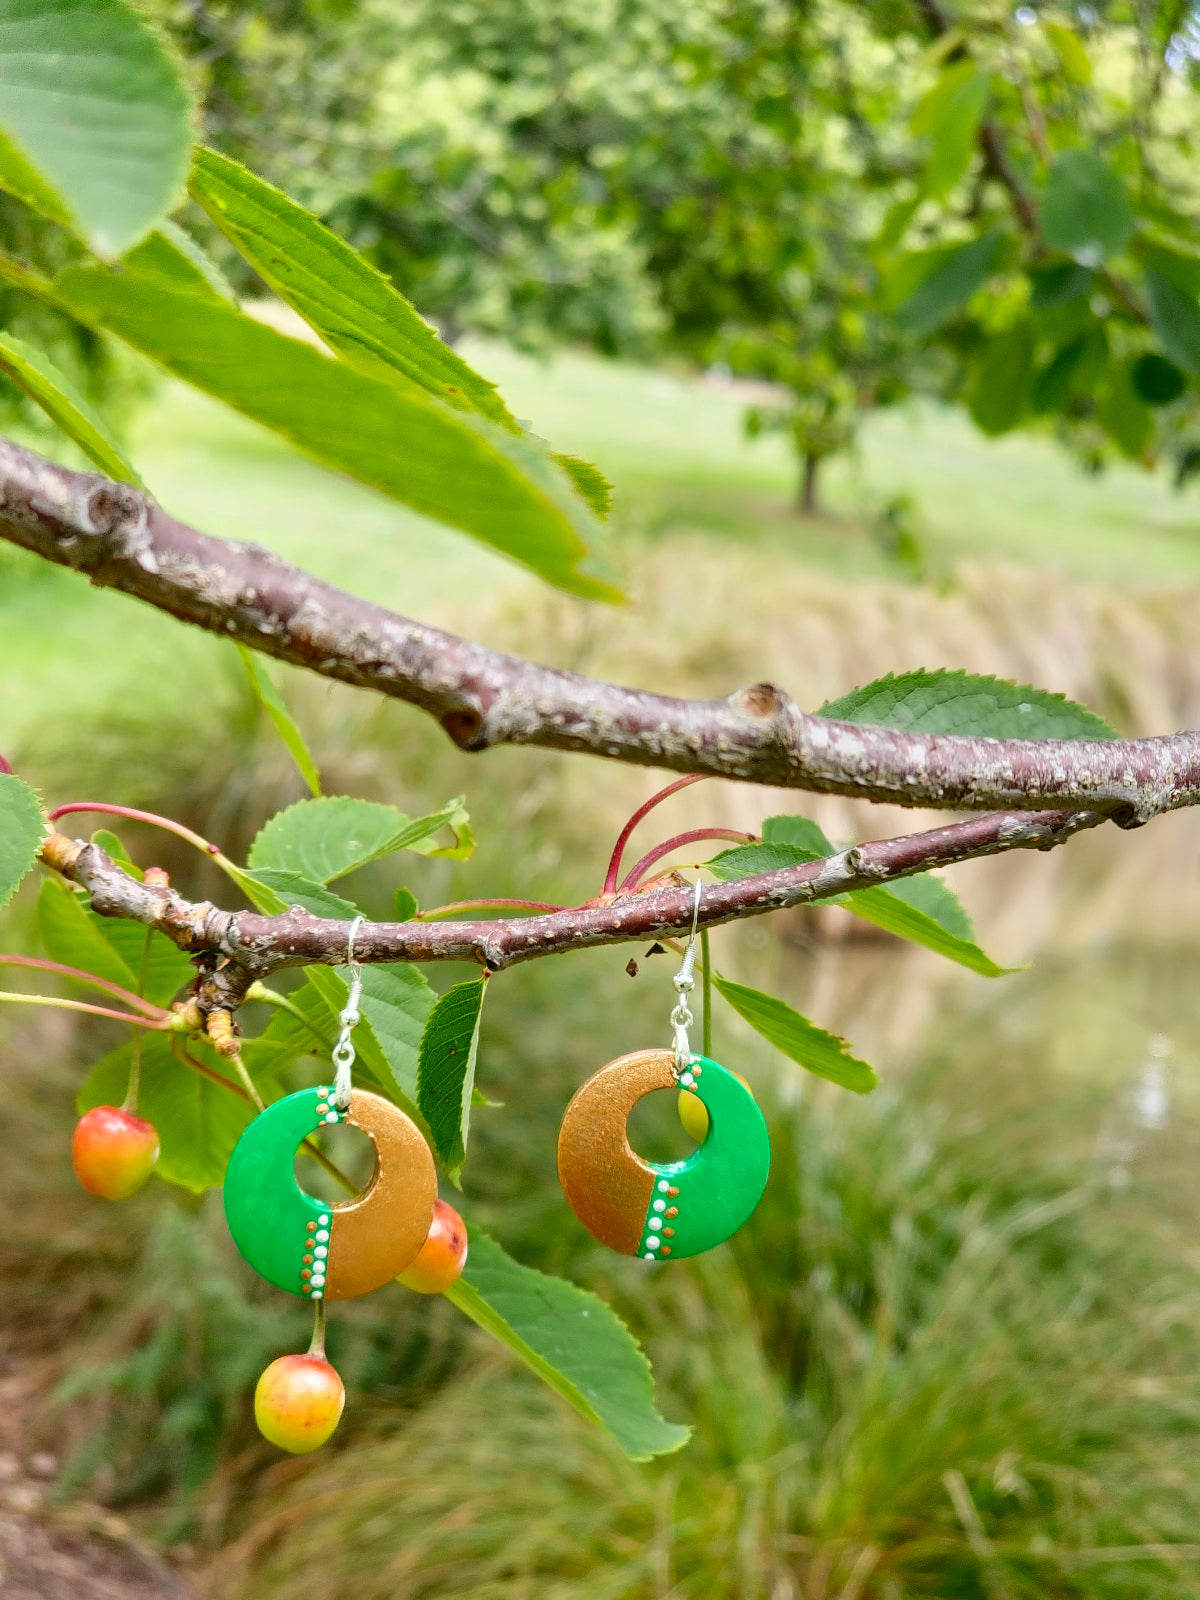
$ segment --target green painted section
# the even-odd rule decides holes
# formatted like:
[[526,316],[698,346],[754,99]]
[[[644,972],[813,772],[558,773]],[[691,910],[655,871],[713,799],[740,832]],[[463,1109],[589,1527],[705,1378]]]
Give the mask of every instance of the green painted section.
[[[693,1057],[693,1064],[702,1068],[695,1090],[709,1113],[709,1132],[694,1154],[676,1163],[649,1163],[656,1176],[654,1195],[643,1226],[643,1243],[638,1256],[646,1256],[645,1240],[651,1232],[650,1220],[657,1217],[675,1232],[668,1240],[672,1260],[698,1255],[731,1237],[751,1216],[765,1189],[770,1167],[770,1148],[767,1127],[754,1097],[742,1083],[718,1063],[704,1057]],[[669,1219],[654,1210],[655,1201],[678,1208],[678,1216]],[[680,1191],[675,1197],[659,1192],[658,1183],[663,1180]]]
[[316,1087],[295,1092],[268,1106],[244,1131],[230,1158],[225,1177],[224,1200],[227,1221],[233,1240],[249,1264],[276,1287],[301,1295],[300,1271],[308,1233],[306,1223],[331,1215],[330,1207],[302,1191],[295,1180],[294,1165],[297,1148],[325,1119],[316,1111],[319,1095]]

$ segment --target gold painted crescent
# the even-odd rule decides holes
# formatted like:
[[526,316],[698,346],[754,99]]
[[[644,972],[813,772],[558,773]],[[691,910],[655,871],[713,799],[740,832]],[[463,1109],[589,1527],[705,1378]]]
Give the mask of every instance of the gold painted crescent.
[[359,1196],[331,1207],[329,1266],[325,1294],[328,1299],[352,1298],[368,1293],[391,1281],[412,1262],[427,1238],[437,1197],[436,1171],[431,1153],[415,1124],[394,1104],[373,1093],[355,1089],[343,1120],[367,1134],[375,1144],[376,1160],[372,1181]]
[[566,1110],[560,1130],[557,1155],[560,1182],[570,1206],[592,1234],[613,1249],[626,1254],[636,1254],[652,1196],[655,1174],[630,1147],[625,1124],[637,1100],[653,1090],[675,1087],[673,1051],[666,1049],[651,1049],[626,1054],[603,1067],[578,1090]]

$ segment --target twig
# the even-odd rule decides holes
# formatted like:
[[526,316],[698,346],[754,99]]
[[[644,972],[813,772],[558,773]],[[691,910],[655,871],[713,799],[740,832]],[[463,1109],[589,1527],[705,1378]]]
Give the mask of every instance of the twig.
[[720,828],[700,828],[678,834],[654,847],[639,860],[626,876],[620,886],[621,892],[628,892],[638,886],[646,870],[664,857],[687,844],[708,840],[732,842],[742,844],[754,841],[757,836],[746,832]]
[[623,852],[634,830],[649,812],[675,793],[702,780],[702,775],[694,775],[677,780],[658,791],[633,813],[618,836],[609,862],[602,893],[614,893],[617,888]]
[[[344,963],[348,924],[295,908],[277,916],[220,910],[207,903],[191,904],[171,888],[147,886],[131,878],[98,847],[51,834],[43,846],[43,860],[89,891],[95,910],[155,926],[184,949],[226,959],[197,994],[202,1009],[236,1008],[255,981],[282,967]],[[855,846],[823,859],[702,889],[696,925],[705,928],[820,900],[964,860],[1026,848],[1048,850],[1107,820],[1102,813],[1052,811],[1037,813],[997,813],[910,835]],[[686,933],[693,921],[692,888],[665,887],[599,904],[512,919],[452,922],[363,922],[355,935],[355,955],[360,962],[472,960],[491,970],[566,951]]]
[[164,1013],[163,1020],[157,1021],[108,1008],[58,997],[0,990],[0,1003],[12,1003],[61,1009],[96,1015],[153,1031],[164,1031],[172,1021],[169,1015]]
[[7,954],[0,954],[0,964],[48,972],[96,989],[120,1000],[156,1020],[161,1020],[170,1015],[165,1009],[150,1002],[115,983],[79,969],[47,959]]

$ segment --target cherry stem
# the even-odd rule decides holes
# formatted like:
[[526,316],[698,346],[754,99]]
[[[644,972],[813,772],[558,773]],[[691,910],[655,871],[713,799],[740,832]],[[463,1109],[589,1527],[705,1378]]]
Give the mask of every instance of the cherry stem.
[[13,1003],[56,1008],[96,1015],[127,1023],[152,1031],[163,1031],[172,1020],[169,1013],[163,1013],[163,1020],[157,1021],[108,1008],[63,998],[5,991],[0,991],[0,1003]]
[[567,908],[558,905],[523,899],[480,899],[448,903],[441,906],[416,913],[414,920],[432,920],[478,910],[500,910],[509,909],[551,913],[561,912]]
[[[130,1072],[123,1109],[133,1114],[137,1112],[141,1073],[143,1036],[135,1027],[132,1031],[132,1056]],[[152,935],[152,930],[148,928],[145,935],[139,970],[139,997],[143,995],[147,984]]]
[[168,1012],[118,985],[76,968],[45,959],[12,955],[0,954],[0,964],[30,968],[58,975],[97,989],[125,1002],[149,1017],[160,1020],[168,1016]]
[[245,997],[247,1001],[256,1001],[286,1011],[304,1025],[313,1035],[323,1050],[328,1051],[332,1050],[332,1044],[317,1027],[291,999],[259,982],[254,982],[247,991]]
[[675,849],[700,840],[722,840],[740,843],[753,842],[757,836],[743,832],[729,829],[711,828],[691,830],[677,835],[661,843],[641,858],[629,872],[619,886],[620,893],[637,887],[641,876],[647,869]]
[[239,1048],[232,1056],[225,1058],[230,1060],[246,1092],[247,1097],[255,1106],[258,1111],[262,1113],[266,1108],[266,1104],[253,1081],[245,1065]]
[[177,1036],[172,1041],[172,1050],[179,1060],[195,1072],[244,1100],[250,1099],[246,1090],[192,1055],[187,1050]]
[[699,933],[701,952],[702,988],[702,1053],[707,1058],[711,1058],[712,1050],[712,1028],[711,1021],[712,979],[709,946],[709,929],[703,928]]
[[644,817],[659,804],[682,789],[702,780],[708,774],[693,774],[673,782],[656,793],[633,814],[620,833],[614,847],[601,894],[610,894],[616,892],[623,853],[631,834]]
[[13,775],[13,769],[11,765],[4,756],[0,753],[0,774]]
[[322,1361],[326,1360],[325,1336],[326,1328],[326,1301],[322,1298],[314,1302],[314,1323],[313,1332],[307,1355]]
[[97,802],[77,802],[60,806],[48,814],[48,821],[54,823],[66,815],[77,813],[99,813],[118,816],[131,820],[146,823],[176,835],[211,857],[222,857],[222,851],[182,824],[156,814],[114,804]]

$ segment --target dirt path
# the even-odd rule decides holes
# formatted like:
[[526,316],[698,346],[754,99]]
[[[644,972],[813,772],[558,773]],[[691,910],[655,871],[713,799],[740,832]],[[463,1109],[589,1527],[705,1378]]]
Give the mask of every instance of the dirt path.
[[0,1356],[0,1600],[193,1600],[193,1589],[120,1518],[88,1502],[54,1503],[49,1493],[59,1462],[47,1449],[30,1449],[27,1441],[39,1431],[31,1426],[41,1408],[40,1384],[30,1365],[11,1350]]

